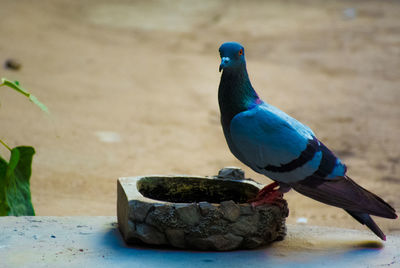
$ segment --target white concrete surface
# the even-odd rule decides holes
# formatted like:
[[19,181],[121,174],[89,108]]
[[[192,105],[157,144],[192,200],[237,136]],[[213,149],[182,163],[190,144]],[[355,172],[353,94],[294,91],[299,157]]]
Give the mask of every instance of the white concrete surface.
[[400,267],[400,235],[388,236],[386,242],[381,242],[374,235],[367,232],[353,230],[302,225],[288,225],[288,235],[284,241],[274,243],[268,247],[254,250],[223,252],[208,252],[179,250],[167,248],[153,248],[142,246],[130,247],[124,244],[116,225],[116,217],[0,217],[0,268],[25,267],[93,267],[97,268],[106,267],[182,267],[186,268],[195,267],[276,267]]

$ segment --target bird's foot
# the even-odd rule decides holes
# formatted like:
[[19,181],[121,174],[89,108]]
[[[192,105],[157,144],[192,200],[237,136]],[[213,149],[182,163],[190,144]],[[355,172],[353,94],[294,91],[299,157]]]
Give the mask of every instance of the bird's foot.
[[251,203],[252,207],[256,207],[264,204],[268,204],[275,205],[281,208],[285,207],[286,206],[286,202],[283,198],[283,193],[279,188],[277,189],[275,188],[279,187],[279,183],[275,182],[274,182],[261,189],[255,198],[247,201]]

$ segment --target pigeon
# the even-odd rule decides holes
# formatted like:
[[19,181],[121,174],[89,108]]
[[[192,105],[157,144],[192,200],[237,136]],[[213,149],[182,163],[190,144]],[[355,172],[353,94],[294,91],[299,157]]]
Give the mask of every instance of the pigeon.
[[218,97],[222,128],[228,146],[233,155],[246,165],[256,172],[264,175],[275,181],[263,188],[251,202],[254,207],[266,203],[280,205],[284,193],[292,189],[308,197],[326,204],[342,208],[360,223],[365,225],[381,239],[386,241],[386,236],[370,216],[371,215],[392,219],[397,219],[396,210],[378,196],[360,186],[346,175],[346,165],[318,139],[310,128],[260,98],[252,86],[247,72],[244,47],[236,42],[226,42],[221,45],[219,49],[221,60],[219,69],[222,73],[218,91]]

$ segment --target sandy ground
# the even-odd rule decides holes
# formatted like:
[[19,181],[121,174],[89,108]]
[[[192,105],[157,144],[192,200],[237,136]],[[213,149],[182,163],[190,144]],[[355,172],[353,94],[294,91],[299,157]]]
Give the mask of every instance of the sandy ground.
[[[10,90],[0,89],[0,106],[1,138],[11,146],[32,145],[38,150],[33,163],[32,192],[37,215],[115,215],[117,177],[150,174],[179,174],[212,175],[225,166],[239,166],[245,169],[248,176],[266,184],[270,180],[252,172],[232,157],[226,145],[219,122],[217,91],[220,76],[218,48],[223,41],[240,41],[246,48],[248,68],[254,87],[264,99],[310,126],[321,140],[340,156],[349,167],[348,175],[386,200],[400,211],[400,36],[400,1],[264,1],[220,1],[49,1],[2,0],[0,10],[0,61],[15,57],[23,64],[20,71],[0,70],[0,76],[19,81],[49,107],[51,115],[47,116],[30,103]],[[356,228],[363,228],[343,211],[323,205],[294,192],[286,194],[291,211],[288,222],[295,223],[299,217],[307,218],[308,224]],[[399,221],[377,219],[386,232],[400,232]]]

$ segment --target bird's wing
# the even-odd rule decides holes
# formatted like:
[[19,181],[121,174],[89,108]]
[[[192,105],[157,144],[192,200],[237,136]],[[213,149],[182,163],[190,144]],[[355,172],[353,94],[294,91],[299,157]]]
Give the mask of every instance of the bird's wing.
[[230,132],[232,143],[237,151],[240,155],[239,159],[250,166],[255,171],[262,173],[275,180],[287,183],[295,182],[301,180],[314,173],[318,168],[321,162],[322,154],[319,148],[321,144],[315,137],[311,129],[301,123],[278,109],[265,103],[262,103],[249,110],[237,114],[232,120],[230,126]]

